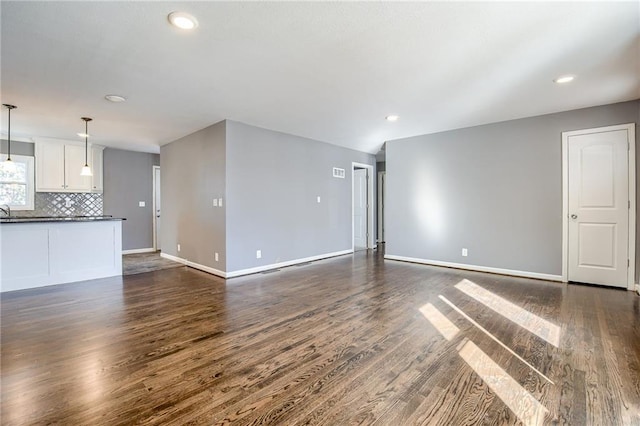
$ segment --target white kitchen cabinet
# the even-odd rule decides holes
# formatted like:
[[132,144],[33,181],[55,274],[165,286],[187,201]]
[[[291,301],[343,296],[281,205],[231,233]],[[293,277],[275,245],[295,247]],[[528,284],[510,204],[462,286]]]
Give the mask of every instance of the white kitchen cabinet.
[[103,155],[104,147],[97,145],[91,145],[91,164],[93,176],[92,179],[92,192],[103,192]]
[[[65,181],[66,189],[70,191],[75,191],[79,192],[91,190],[91,176],[82,176],[80,175],[82,167],[85,165],[85,146],[70,145],[66,144],[65,147],[65,156],[64,160],[65,166]],[[87,156],[87,161],[90,159]]]
[[36,191],[41,192],[90,192],[92,188],[92,176],[80,176],[81,168],[85,163],[85,149],[84,144],[69,143],[56,141],[36,141],[35,151],[36,161]]
[[36,191],[43,191],[52,192],[65,190],[64,148],[64,144],[54,143],[41,143],[37,142],[35,147],[36,173]]

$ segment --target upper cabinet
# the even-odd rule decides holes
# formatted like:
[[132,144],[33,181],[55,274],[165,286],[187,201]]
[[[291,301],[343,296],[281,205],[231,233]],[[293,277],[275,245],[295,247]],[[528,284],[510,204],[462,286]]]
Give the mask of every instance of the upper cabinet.
[[66,189],[65,182],[65,148],[64,144],[40,142],[36,142],[35,148],[36,170],[36,191],[63,191]]
[[92,177],[92,192],[103,192],[103,156],[104,146],[92,145],[91,148],[91,164],[93,176]]
[[[98,170],[94,170],[95,166],[92,166],[93,177],[80,175],[82,167],[85,163],[85,149],[84,144],[70,142],[50,141],[36,141],[35,147],[36,173],[36,191],[41,192],[91,192],[96,185],[96,192],[102,191],[102,161],[99,162]],[[90,167],[94,157],[94,153],[91,146],[88,158]]]

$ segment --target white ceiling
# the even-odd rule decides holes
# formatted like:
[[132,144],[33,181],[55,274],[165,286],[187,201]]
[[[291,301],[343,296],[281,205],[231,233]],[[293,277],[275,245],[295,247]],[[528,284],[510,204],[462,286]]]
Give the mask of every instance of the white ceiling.
[[[12,114],[12,135],[17,138],[49,137],[75,140],[83,129],[82,115],[94,117],[89,129],[94,144],[159,153],[159,146],[226,118],[373,153],[387,140],[510,119],[640,98],[640,2],[573,3],[430,3],[364,2],[345,3],[289,2],[15,2],[2,0],[1,7],[1,101],[19,106]],[[175,10],[190,12],[199,19],[199,27],[189,34],[169,26],[166,15]],[[574,82],[560,87],[551,80],[567,72],[577,76]],[[105,101],[105,94],[118,94],[129,98],[123,105]],[[400,115],[400,121],[391,124],[383,118],[391,113]],[[2,131],[6,134],[6,110],[2,109]]]

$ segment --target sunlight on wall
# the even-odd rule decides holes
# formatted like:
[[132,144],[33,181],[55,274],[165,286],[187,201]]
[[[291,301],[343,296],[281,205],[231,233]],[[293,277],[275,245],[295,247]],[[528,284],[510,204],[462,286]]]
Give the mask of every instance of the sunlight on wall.
[[560,334],[560,328],[556,325],[532,313],[485,289],[466,279],[462,279],[455,287],[466,294],[508,319],[553,345],[559,348]]
[[447,231],[446,217],[437,181],[431,177],[427,171],[423,170],[419,170],[412,187],[414,190],[414,194],[410,194],[410,197],[413,201],[413,207],[421,229],[422,233],[421,237],[426,237],[432,239],[437,242],[443,238]]
[[509,408],[525,425],[542,425],[548,410],[541,404],[515,380],[508,374],[478,347],[472,342],[467,340],[459,345],[458,350],[459,354],[465,361],[482,379],[487,385]]

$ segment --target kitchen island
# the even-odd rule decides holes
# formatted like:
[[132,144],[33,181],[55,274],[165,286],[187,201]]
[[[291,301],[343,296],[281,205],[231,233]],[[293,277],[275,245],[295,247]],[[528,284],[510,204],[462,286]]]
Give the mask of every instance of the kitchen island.
[[71,282],[122,275],[122,219],[108,216],[85,216],[83,217],[13,217],[0,219],[0,291],[4,292]]

